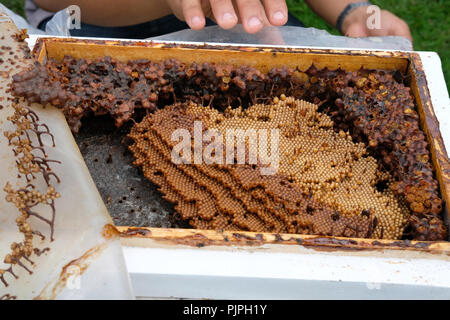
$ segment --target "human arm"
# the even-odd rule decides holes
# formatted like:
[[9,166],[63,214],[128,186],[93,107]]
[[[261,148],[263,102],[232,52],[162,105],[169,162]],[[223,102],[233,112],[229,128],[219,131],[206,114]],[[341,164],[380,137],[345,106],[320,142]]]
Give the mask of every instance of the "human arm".
[[61,10],[71,5],[78,5],[81,10],[81,18],[83,22],[103,26],[116,26],[131,25],[149,21],[173,13],[181,20],[185,20],[191,28],[196,30],[205,27],[206,17],[216,21],[222,28],[227,29],[234,27],[238,22],[242,23],[245,30],[251,33],[257,32],[265,25],[274,25],[279,26],[285,24],[287,20],[287,8],[285,0],[168,0],[164,1],[150,0],[64,0],[33,0],[37,5],[46,10],[54,12]]
[[78,5],[80,8],[82,21],[90,24],[107,27],[125,26],[138,24],[157,19],[172,13],[171,9],[166,1],[150,0],[60,0],[33,0],[40,8],[52,12],[57,12],[71,5]]
[[[377,13],[367,13],[367,6],[354,9],[350,12],[343,21],[341,30],[344,35],[355,37],[380,36],[387,36],[391,35],[396,36],[402,36],[412,41],[412,37],[407,23],[395,15],[388,11],[384,10],[380,10],[380,28],[372,28],[368,26],[367,22],[371,15]],[[326,22],[335,27],[339,16],[349,3],[362,2],[357,0],[305,0],[312,10],[324,19]]]

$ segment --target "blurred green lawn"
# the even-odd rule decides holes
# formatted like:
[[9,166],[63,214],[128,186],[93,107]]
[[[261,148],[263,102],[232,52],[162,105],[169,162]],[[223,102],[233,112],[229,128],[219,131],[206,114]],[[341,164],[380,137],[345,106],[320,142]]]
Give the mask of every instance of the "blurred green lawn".
[[[389,10],[402,18],[409,24],[414,40],[414,46],[415,50],[426,51],[434,51],[438,52],[442,60],[444,72],[448,88],[450,88],[450,0],[372,0],[372,3],[379,5],[381,8]],[[339,34],[336,30],[329,26],[311,11],[307,5],[301,0],[287,0],[290,11],[304,22],[307,26],[325,29],[334,34]],[[24,0],[0,0],[0,2],[19,14],[23,15],[23,6]]]

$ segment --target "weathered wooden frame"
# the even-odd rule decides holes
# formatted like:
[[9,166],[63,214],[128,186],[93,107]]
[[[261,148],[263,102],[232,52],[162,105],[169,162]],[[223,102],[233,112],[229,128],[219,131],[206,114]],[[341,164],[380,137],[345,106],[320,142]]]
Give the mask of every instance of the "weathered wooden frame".
[[[450,201],[450,163],[440,131],[438,119],[435,114],[419,54],[412,52],[353,50],[286,48],[239,46],[172,44],[157,42],[123,41],[117,40],[88,40],[57,38],[39,38],[32,53],[41,64],[49,57],[61,60],[66,54],[78,58],[93,58],[109,56],[122,61],[147,58],[157,62],[171,57],[187,63],[194,62],[208,62],[250,65],[264,72],[274,67],[286,66],[306,70],[313,64],[319,68],[327,67],[333,69],[340,67],[349,71],[356,71],[362,67],[371,69],[396,70],[411,77],[410,84],[420,118],[420,123],[429,143],[435,174],[439,182],[441,194],[445,204]],[[450,255],[450,242],[401,241],[329,237],[304,235],[238,232],[227,232],[204,230],[130,227],[117,227],[125,245],[142,246],[149,246],[155,241],[176,245],[188,245],[200,247],[211,245],[228,246],[257,246],[268,244],[298,245],[337,250],[381,250],[385,249],[423,251]],[[450,220],[448,207],[445,205],[443,216],[448,226]]]

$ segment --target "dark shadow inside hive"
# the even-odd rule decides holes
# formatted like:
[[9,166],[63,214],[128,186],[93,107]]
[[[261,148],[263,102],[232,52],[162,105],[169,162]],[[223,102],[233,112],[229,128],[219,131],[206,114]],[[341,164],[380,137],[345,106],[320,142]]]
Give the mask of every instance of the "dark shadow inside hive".
[[126,135],[131,127],[131,123],[117,129],[112,119],[108,116],[92,117],[84,119],[82,128],[75,138],[93,179],[110,214],[115,224],[119,226],[157,227],[168,228],[190,228],[189,224],[178,219],[172,204],[162,198],[155,185],[145,178],[138,168],[132,165],[133,157],[127,146]]

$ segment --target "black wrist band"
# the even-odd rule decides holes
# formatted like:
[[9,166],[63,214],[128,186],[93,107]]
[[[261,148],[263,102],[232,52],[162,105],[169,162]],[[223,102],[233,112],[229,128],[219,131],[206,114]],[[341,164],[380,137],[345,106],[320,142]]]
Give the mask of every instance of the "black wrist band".
[[368,1],[366,1],[364,2],[350,3],[350,4],[345,7],[345,8],[339,16],[337,20],[336,27],[341,34],[342,34],[342,25],[345,19],[351,11],[352,11],[357,8],[365,6],[370,6],[373,4]]

